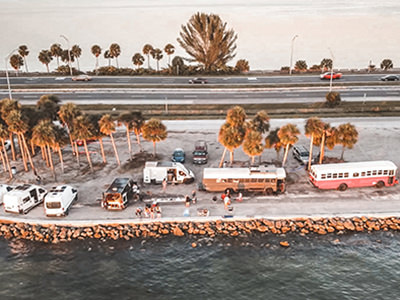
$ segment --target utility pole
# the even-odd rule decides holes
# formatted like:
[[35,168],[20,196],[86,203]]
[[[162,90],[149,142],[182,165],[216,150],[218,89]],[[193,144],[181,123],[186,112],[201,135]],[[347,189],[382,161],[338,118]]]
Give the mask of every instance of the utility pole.
[[296,35],[292,38],[291,45],[291,53],[290,60],[289,75],[292,75],[292,67],[293,59],[294,43],[295,39],[299,36],[297,35]]

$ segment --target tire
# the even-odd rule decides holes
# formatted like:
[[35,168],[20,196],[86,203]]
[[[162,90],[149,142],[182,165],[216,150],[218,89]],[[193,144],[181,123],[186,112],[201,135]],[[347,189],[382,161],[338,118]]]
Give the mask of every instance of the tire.
[[343,183],[339,185],[337,189],[340,191],[344,191],[347,190],[348,187],[347,184]]
[[268,195],[273,195],[273,189],[272,188],[268,188],[265,190],[265,194]]
[[375,186],[377,187],[375,188],[381,188],[385,186],[385,183],[382,181],[378,181],[380,182],[377,182]]

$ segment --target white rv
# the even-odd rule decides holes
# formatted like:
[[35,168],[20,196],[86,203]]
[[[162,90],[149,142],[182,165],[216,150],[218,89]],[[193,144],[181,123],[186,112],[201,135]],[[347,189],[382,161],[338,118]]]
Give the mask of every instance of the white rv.
[[67,185],[61,185],[52,188],[46,196],[44,200],[44,204],[46,216],[66,216],[69,212],[70,206],[71,208],[72,203],[78,199],[78,194],[77,189]]
[[3,202],[3,198],[6,193],[14,189],[16,187],[4,184],[0,184],[0,204],[4,203]]
[[43,202],[44,198],[47,193],[45,189],[36,185],[28,184],[24,184],[18,186],[14,189],[6,193],[3,198],[4,208],[6,212],[19,213],[26,213],[33,208]]
[[165,179],[170,183],[189,183],[193,182],[195,177],[193,172],[185,167],[183,164],[175,162],[146,162],[145,167],[143,171],[143,179],[144,183],[161,183]]

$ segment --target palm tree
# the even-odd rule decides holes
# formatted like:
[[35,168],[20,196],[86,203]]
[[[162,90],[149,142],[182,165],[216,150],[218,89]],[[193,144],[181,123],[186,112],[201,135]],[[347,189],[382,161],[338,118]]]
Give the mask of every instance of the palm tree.
[[306,61],[304,60],[298,60],[297,62],[296,60],[295,66],[295,70],[298,71],[306,71],[308,67]]
[[358,132],[355,127],[355,126],[349,123],[345,123],[347,124],[342,124],[338,127],[337,132],[337,143],[342,145],[343,146],[341,155],[340,159],[343,160],[343,157],[345,148],[352,149],[355,144],[357,143],[358,139]]
[[245,110],[240,106],[235,106],[227,111],[226,122],[235,127],[236,126],[240,127],[244,125],[245,121],[247,116]]
[[61,45],[56,43],[56,44],[51,45],[50,50],[51,56],[52,56],[56,57],[57,61],[57,65],[58,69],[60,67],[59,62],[59,60],[62,55],[63,49],[62,50]]
[[230,153],[230,165],[234,164],[233,163],[234,155],[234,149],[238,148],[242,143],[246,132],[244,127],[236,126],[232,126],[230,123],[226,122],[221,126],[219,133],[218,140],[225,148],[222,156],[220,162],[219,167],[221,167],[223,163],[227,149]]
[[80,45],[73,45],[71,49],[71,52],[72,56],[76,57],[78,71],[80,71],[79,61],[79,57],[80,57],[82,53],[82,49],[78,46]]
[[70,51],[66,50],[62,50],[61,56],[60,57],[63,63],[64,61],[68,66],[71,62],[71,67],[72,69],[72,64],[75,60],[74,54]]
[[[46,66],[47,72],[48,73],[50,73],[49,66],[49,65],[53,59],[53,57],[51,55],[50,51],[46,50],[41,50],[43,51],[40,51],[38,58],[40,62]],[[58,57],[57,58],[58,60]]]
[[276,152],[277,156],[277,160],[279,161],[279,153],[282,147],[282,144],[278,136],[278,133],[280,128],[277,128],[272,131],[270,131],[268,135],[265,139],[265,148],[272,149],[270,148],[274,148]]
[[98,62],[98,58],[101,54],[102,50],[100,46],[98,45],[94,45],[91,47],[91,51],[93,55],[94,55],[96,59],[95,67],[96,75],[97,73],[99,63]]
[[115,155],[118,165],[119,167],[120,165],[120,161],[118,153],[114,139],[113,135],[116,131],[116,127],[115,123],[112,119],[111,115],[105,113],[99,121],[100,132],[104,134],[105,135],[109,135],[112,143]]
[[281,127],[277,134],[280,140],[280,141],[285,148],[284,158],[283,159],[282,166],[284,166],[286,162],[288,153],[290,146],[294,145],[298,140],[298,137],[297,137],[300,133],[296,125],[292,124],[288,124]]
[[82,140],[91,172],[93,172],[93,167],[89,151],[88,152],[87,141],[88,139],[93,138],[93,128],[91,123],[87,115],[79,115],[74,119],[73,124],[73,129],[71,133],[73,140]]
[[142,64],[143,66],[144,61],[144,57],[139,53],[135,53],[132,58],[132,59],[133,64],[137,67],[137,70]]
[[26,45],[23,45],[19,46],[18,52],[23,59],[24,61],[26,72],[28,72],[28,69],[26,57],[29,55],[28,47]]
[[[21,110],[21,106],[18,102],[18,101],[6,98],[5,98],[0,102],[0,106],[1,116],[2,118],[6,123],[8,126],[7,120],[11,112],[15,111],[19,111]],[[9,131],[9,139],[11,143],[12,159],[12,160],[16,161],[15,149],[14,140],[12,131]]]
[[104,58],[107,59],[108,59],[109,64],[109,68],[111,65],[111,59],[115,58],[111,55],[111,54],[109,50],[106,50],[104,53]]
[[318,136],[316,137],[322,136],[324,128],[324,123],[317,117],[311,117],[306,121],[305,128],[305,135],[310,138],[310,139],[309,160],[307,169],[309,170],[311,166],[313,145],[314,143],[314,137]]
[[24,61],[22,57],[18,54],[15,54],[10,57],[10,64],[16,71],[16,75],[18,76],[19,69],[24,65]]
[[51,145],[54,145],[56,139],[54,129],[53,123],[49,119],[45,120],[41,120],[33,129],[32,132],[32,143],[40,147],[46,159],[46,162],[50,167],[55,180],[57,180],[52,157],[51,152]]
[[150,69],[150,56],[152,49],[153,51],[153,46],[149,44],[148,44],[144,45],[144,46],[142,51],[144,55],[147,55],[148,65],[148,69]]
[[393,63],[391,59],[386,59],[382,60],[382,61],[380,65],[381,69],[385,70],[385,71],[393,68]]
[[116,59],[117,68],[119,68],[118,60],[118,56],[121,54],[121,50],[119,45],[116,43],[114,43],[110,45],[110,50],[109,48],[110,54],[110,55]]
[[58,113],[60,107],[59,106],[60,101],[61,101],[58,96],[52,95],[42,95],[38,101],[36,105],[37,110],[41,113],[40,114],[41,119],[43,119],[56,120]]
[[142,111],[135,111],[131,113],[132,115],[132,123],[133,129],[135,133],[138,145],[139,145],[140,151],[141,152],[143,151],[142,146],[140,140],[140,135],[142,132],[142,128],[145,122],[145,120],[141,112]]
[[264,110],[258,112],[257,113],[253,119],[249,122],[249,125],[250,129],[254,130],[262,134],[263,134],[269,131],[270,125],[269,120],[270,120],[268,115],[266,111]]
[[172,44],[168,43],[164,48],[164,52],[168,55],[168,65],[170,65],[170,61],[171,55],[175,52],[175,48]]
[[329,58],[325,58],[321,60],[320,65],[321,69],[323,69],[325,71],[330,70],[332,67],[333,63],[332,59]]
[[152,52],[151,50],[151,54],[154,60],[155,59],[157,62],[157,71],[159,71],[159,62],[163,57],[162,51],[158,48],[155,49],[154,48]]
[[118,117],[118,126],[124,125],[126,129],[127,141],[128,143],[129,155],[130,159],[132,156],[132,148],[131,144],[130,133],[133,129],[133,119],[134,117],[132,113],[130,112],[124,112],[126,113],[121,113]]
[[263,150],[263,146],[261,142],[262,140],[262,136],[260,132],[254,130],[250,130],[246,135],[243,142],[243,150],[251,159],[251,163],[254,164],[255,155],[256,156],[258,156],[262,154]]
[[166,127],[160,120],[153,118],[143,124],[142,130],[143,136],[145,140],[153,142],[153,155],[155,158],[156,154],[156,142],[164,141],[167,137],[167,131]]
[[91,129],[92,138],[96,139],[99,141],[101,154],[102,156],[103,162],[105,165],[107,161],[106,158],[104,150],[103,139],[105,135],[100,131],[100,126],[99,122],[102,116],[101,114],[90,114],[87,116],[91,125],[92,131]]
[[53,146],[52,144],[53,149],[57,151],[58,152],[61,166],[62,173],[64,173],[64,165],[63,161],[62,148],[68,143],[68,139],[66,130],[64,128],[57,126],[53,126],[55,134],[55,140]]
[[10,178],[13,178],[12,172],[11,170],[9,161],[6,148],[5,145],[5,140],[9,137],[9,133],[7,129],[4,125],[0,123],[0,140],[3,152],[7,170],[8,170]]
[[62,105],[59,110],[58,113],[59,118],[61,122],[64,126],[66,126],[70,141],[72,151],[75,152],[74,150],[74,146],[71,134],[72,128],[73,130],[74,119],[81,115],[81,111],[80,110],[74,103],[69,102],[67,103]]

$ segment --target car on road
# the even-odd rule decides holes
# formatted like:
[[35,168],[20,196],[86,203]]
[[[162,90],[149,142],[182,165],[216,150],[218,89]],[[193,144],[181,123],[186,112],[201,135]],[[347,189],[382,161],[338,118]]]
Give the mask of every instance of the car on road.
[[326,72],[320,75],[320,79],[324,80],[325,79],[331,79],[331,77],[332,75],[332,79],[340,79],[342,77],[342,73],[333,72],[331,75],[331,72]]
[[193,78],[195,79],[190,79],[189,82],[191,84],[205,84],[207,83],[207,79],[203,78]]
[[176,148],[173,153],[172,157],[172,161],[175,162],[184,163],[185,161],[185,153],[183,149],[181,148]]
[[88,82],[86,81],[90,81],[93,79],[89,76],[84,74],[80,75],[77,76],[73,77],[72,76],[72,81],[83,81]]
[[[98,141],[94,138],[90,138],[86,140],[86,142],[87,144],[92,143],[96,141]],[[76,144],[79,146],[83,146],[84,145],[84,141],[82,140],[76,140]]]
[[399,76],[395,75],[391,74],[393,75],[386,75],[380,78],[381,81],[398,81],[400,78]]

